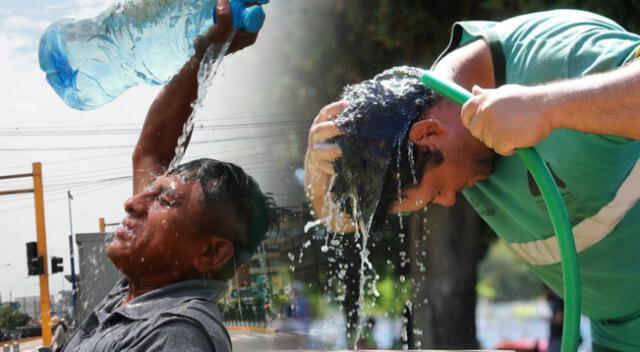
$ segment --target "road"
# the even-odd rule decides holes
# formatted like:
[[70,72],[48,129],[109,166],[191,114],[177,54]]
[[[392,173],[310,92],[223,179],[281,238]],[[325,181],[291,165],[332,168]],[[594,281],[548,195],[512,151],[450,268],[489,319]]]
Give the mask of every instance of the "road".
[[279,332],[275,333],[268,333],[245,331],[239,331],[229,330],[232,341],[234,351],[257,351],[280,350],[297,350],[304,348],[307,340],[304,336],[296,334]]
[[[300,347],[303,347],[306,342],[306,338],[296,334],[288,333],[266,333],[246,331],[229,330],[232,341],[234,351],[246,351],[285,350],[296,350]],[[20,344],[20,352],[36,352],[38,347],[42,345],[42,339],[25,342]]]

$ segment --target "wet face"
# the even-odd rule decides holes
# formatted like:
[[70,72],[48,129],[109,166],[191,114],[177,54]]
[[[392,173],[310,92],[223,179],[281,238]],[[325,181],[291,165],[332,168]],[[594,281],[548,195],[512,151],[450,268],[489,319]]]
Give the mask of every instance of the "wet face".
[[202,189],[198,181],[183,182],[178,175],[165,175],[159,177],[145,190],[127,200],[124,205],[127,214],[113,240],[106,249],[106,253],[118,268],[129,278],[143,278],[155,275],[164,275],[174,279],[180,279],[198,272],[196,260],[211,250],[210,235],[203,235],[205,212]]
[[454,206],[456,199],[456,195],[465,188],[474,186],[476,182],[486,179],[491,174],[494,152],[477,139],[460,123],[460,108],[451,102],[443,101],[424,113],[420,120],[413,125],[409,133],[409,138],[418,148],[423,150],[438,151],[442,154],[443,162],[437,165],[428,165],[424,168],[420,184],[403,190],[402,199],[393,203],[390,208],[390,212],[406,212],[418,210],[431,203],[447,206]]

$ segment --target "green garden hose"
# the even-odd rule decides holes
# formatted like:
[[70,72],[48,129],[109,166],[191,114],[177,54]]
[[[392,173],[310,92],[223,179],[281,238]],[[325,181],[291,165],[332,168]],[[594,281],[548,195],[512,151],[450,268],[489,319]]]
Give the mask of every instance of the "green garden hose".
[[[534,147],[517,149],[516,152],[532,175],[540,190],[547,207],[550,218],[558,243],[560,251],[564,285],[564,302],[565,300],[562,343],[561,352],[576,352],[578,348],[580,321],[580,311],[581,297],[579,267],[575,245],[567,210],[560,193],[551,174]],[[423,85],[452,100],[457,104],[462,105],[473,96],[470,92],[449,80],[445,80],[438,77],[431,72],[425,71],[420,78]]]

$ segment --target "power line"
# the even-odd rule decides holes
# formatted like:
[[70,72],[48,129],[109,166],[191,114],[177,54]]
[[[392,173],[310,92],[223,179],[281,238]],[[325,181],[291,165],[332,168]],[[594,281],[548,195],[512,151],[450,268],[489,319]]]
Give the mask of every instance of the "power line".
[[[105,154],[99,155],[79,158],[59,160],[49,161],[41,161],[45,165],[49,165],[53,164],[66,163],[89,160],[94,159],[98,159],[116,156],[125,155],[131,155],[131,152],[117,152],[119,153]],[[18,165],[5,166],[1,167],[0,166],[0,170],[10,169],[27,168],[31,167],[31,164],[22,164]]]
[[[96,129],[78,129],[78,127],[70,127],[68,128],[47,129],[43,128],[38,129],[34,128],[27,129],[5,128],[0,128],[0,136],[9,137],[34,137],[51,136],[58,137],[81,136],[104,135],[118,135],[139,134],[142,128]],[[210,131],[230,129],[259,128],[280,128],[289,125],[298,125],[310,122],[301,120],[285,120],[283,121],[257,122],[228,124],[206,125],[196,125],[193,127],[197,130]]]
[[[67,129],[74,128],[97,127],[117,128],[130,127],[135,127],[139,128],[143,125],[139,123],[117,123],[115,124],[91,124],[83,125],[79,124],[71,125],[54,125],[48,126],[44,125],[38,126],[12,126],[0,128],[0,130],[20,130],[43,129]],[[198,123],[208,122],[233,121],[248,119],[254,120],[258,118],[285,116],[296,117],[307,115],[309,114],[306,112],[274,112],[270,113],[266,113],[217,117],[206,119],[197,119]],[[311,122],[310,118],[307,122]]]
[[[56,194],[61,192],[65,192],[70,189],[74,191],[80,189],[89,189],[96,186],[96,184],[107,183],[118,181],[127,181],[131,179],[131,176],[123,176],[119,177],[115,177],[107,179],[96,180],[89,182],[83,182],[62,184],[57,187],[45,187],[44,192],[47,196],[52,194]],[[17,201],[21,201],[34,198],[32,194],[20,194],[16,195],[5,196],[0,199],[0,204],[5,203],[13,203]]]
[[[78,192],[74,192],[74,196],[78,196],[86,194],[91,193],[104,189],[116,186],[124,183],[129,180],[115,180],[113,184],[103,185],[98,186],[91,189]],[[10,208],[0,209],[0,214],[6,213],[28,208],[33,207],[33,204],[28,204],[28,205],[16,207],[14,206]],[[64,191],[59,191],[65,193],[65,196],[57,198],[45,200],[45,204],[52,203],[67,199],[66,192]]]
[[[246,154],[243,152],[256,150],[256,147],[236,148],[218,151],[214,153],[198,154],[190,158],[213,157],[217,154],[224,154],[227,161],[253,165],[263,163],[289,159],[293,158],[292,154],[288,153],[285,155],[279,151],[283,150],[292,153],[301,152],[301,149],[294,149],[285,144],[278,147],[265,148],[256,153]],[[49,189],[53,186],[59,186],[61,181],[73,182],[90,181],[94,180],[93,176],[120,176],[122,171],[131,171],[131,165],[125,165],[123,166],[89,170],[83,171],[75,171],[71,173],[61,174],[48,174],[44,179],[45,190]],[[30,185],[30,180],[8,183],[0,183],[0,188],[23,188]],[[269,145],[280,144],[282,143],[272,143]],[[266,158],[263,156],[273,156]],[[62,187],[67,184],[65,182]],[[58,181],[57,183],[51,181]]]
[[[91,184],[107,182],[115,180],[127,180],[132,178],[131,174],[126,175],[122,175],[119,170],[124,169],[129,169],[129,166],[112,169],[105,169],[113,172],[110,173],[104,172],[102,170],[95,170],[84,172],[86,174],[80,177],[76,174],[59,175],[59,177],[47,177],[45,180],[45,193],[55,193],[56,191]],[[269,168],[276,170],[281,170],[285,167],[289,166],[292,159],[290,156],[264,158],[259,155],[250,155],[243,158],[239,158],[233,161],[241,165],[246,171],[250,173],[254,170]],[[26,182],[16,184],[3,184],[1,189],[22,188],[29,187],[30,183]],[[96,179],[92,177],[97,175],[106,176],[112,176]],[[51,182],[52,179],[58,182]],[[25,198],[31,197],[27,195]]]
[[[82,157],[78,158],[55,160],[46,160],[48,159],[41,160],[44,166],[66,163],[70,163],[89,160],[106,158],[118,156],[131,155],[131,152],[127,151],[126,152],[122,152],[106,154],[100,154],[92,156]],[[8,166],[0,166],[0,170],[19,169],[26,169],[31,167],[31,163],[26,163],[24,164],[16,164]],[[256,148],[235,148],[219,151],[213,151],[214,154],[219,153],[225,153],[233,151],[248,150],[252,150]],[[282,143],[281,141],[272,142],[263,144],[262,147],[268,147],[273,145],[277,145]],[[202,157],[208,156],[209,154],[205,155],[202,155]]]
[[[94,146],[70,147],[37,147],[15,148],[0,148],[0,152],[14,152],[37,151],[50,151],[48,152],[59,151],[84,150],[122,149],[131,149],[136,145],[131,144],[127,145]],[[237,141],[243,141],[255,139],[269,138],[282,137],[290,134],[286,132],[282,133],[250,136],[235,137],[223,138],[200,141],[192,141],[190,145],[197,145],[215,143]]]

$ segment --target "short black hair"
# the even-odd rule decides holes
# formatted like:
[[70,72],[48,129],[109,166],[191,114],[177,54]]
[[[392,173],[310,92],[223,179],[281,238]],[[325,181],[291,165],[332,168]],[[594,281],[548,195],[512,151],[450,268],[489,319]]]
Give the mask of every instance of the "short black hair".
[[241,234],[232,234],[233,238],[228,238],[234,244],[236,262],[245,262],[257,249],[269,230],[277,227],[278,215],[278,209],[272,197],[263,193],[254,179],[240,167],[232,163],[206,158],[201,158],[180,165],[169,171],[169,175],[179,175],[184,182],[199,180],[203,193],[203,203],[207,208],[219,202],[223,202],[234,210],[237,216],[246,226],[248,232]]
[[408,134],[411,127],[425,111],[437,103],[441,98],[432,90],[424,87],[420,82],[420,76],[423,70],[413,67],[404,66],[392,68],[358,84],[346,87],[342,97],[349,102],[348,107],[334,120],[343,134],[335,139],[343,150],[343,157],[335,161],[336,176],[332,189],[336,203],[344,211],[352,215],[356,205],[366,227],[370,229],[379,226],[386,216],[391,202],[396,199],[401,188],[419,183],[425,167],[442,162],[442,155],[436,151],[416,147],[409,141]]

